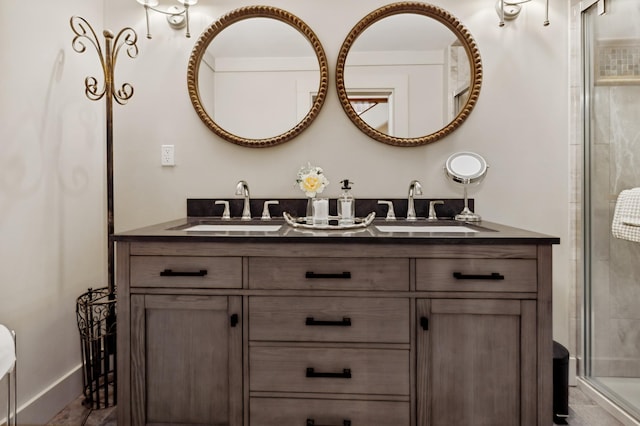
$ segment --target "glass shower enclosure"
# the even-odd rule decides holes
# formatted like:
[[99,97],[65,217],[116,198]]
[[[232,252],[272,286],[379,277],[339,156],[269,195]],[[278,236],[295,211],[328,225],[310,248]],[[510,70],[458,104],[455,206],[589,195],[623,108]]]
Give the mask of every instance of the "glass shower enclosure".
[[617,198],[621,191],[640,186],[640,0],[599,0],[582,12],[584,144],[583,220],[584,252],[584,377],[589,383],[632,416],[640,420],[640,242],[615,238],[610,231]]

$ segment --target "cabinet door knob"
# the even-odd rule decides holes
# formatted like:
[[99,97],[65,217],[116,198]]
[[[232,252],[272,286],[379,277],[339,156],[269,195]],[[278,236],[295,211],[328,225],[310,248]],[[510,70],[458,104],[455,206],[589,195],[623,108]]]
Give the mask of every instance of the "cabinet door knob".
[[239,321],[239,317],[238,314],[232,314],[230,317],[230,326],[232,327],[236,327]]
[[429,327],[429,321],[427,317],[421,317],[420,320],[420,325],[423,330],[428,331]]

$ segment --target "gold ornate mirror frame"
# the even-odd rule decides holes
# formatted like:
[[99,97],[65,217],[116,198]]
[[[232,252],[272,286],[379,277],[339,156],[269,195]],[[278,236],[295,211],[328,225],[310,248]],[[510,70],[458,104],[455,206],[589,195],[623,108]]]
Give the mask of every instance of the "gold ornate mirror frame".
[[[320,41],[310,27],[298,17],[284,10],[268,6],[247,6],[232,11],[223,16],[206,29],[195,44],[189,59],[187,73],[188,92],[192,103],[198,115],[210,130],[227,141],[246,147],[269,147],[281,144],[293,138],[299,134],[311,124],[318,114],[325,100],[328,88],[328,65],[326,55]],[[201,62],[208,46],[219,33],[231,25],[239,21],[256,17],[276,19],[290,25],[299,31],[309,42],[316,54],[319,64],[319,87],[312,106],[306,116],[291,129],[276,136],[257,139],[252,139],[239,136],[229,132],[218,125],[209,115],[203,107],[199,93],[198,74]]]
[[[479,51],[476,43],[470,33],[458,19],[445,10],[431,4],[414,2],[401,2],[384,6],[372,12],[357,23],[347,36],[339,52],[336,70],[336,83],[339,99],[345,112],[355,125],[363,132],[377,141],[396,146],[408,147],[425,145],[437,141],[457,129],[467,118],[477,102],[481,88],[482,76],[482,65]],[[433,19],[441,23],[451,30],[458,38],[463,46],[469,58],[471,79],[468,99],[454,119],[441,129],[433,133],[418,137],[402,138],[388,135],[377,130],[368,125],[357,113],[352,106],[345,85],[345,65],[348,54],[353,44],[363,31],[376,22],[390,16],[405,13],[419,14]]]

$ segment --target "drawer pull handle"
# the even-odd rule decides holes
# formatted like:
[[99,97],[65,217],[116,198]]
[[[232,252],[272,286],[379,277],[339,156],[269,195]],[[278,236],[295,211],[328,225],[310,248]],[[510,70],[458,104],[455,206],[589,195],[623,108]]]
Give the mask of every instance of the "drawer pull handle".
[[477,279],[494,280],[503,280],[505,279],[504,275],[496,272],[489,274],[484,275],[482,274],[464,274],[460,272],[454,272],[453,277],[457,279],[464,279],[473,280]]
[[305,277],[309,279],[351,279],[351,272],[333,273],[316,273],[312,271],[306,271]]
[[316,320],[312,317],[307,317],[304,325],[311,326],[342,326],[347,327],[351,326],[351,319],[347,317],[343,317],[343,319],[336,321],[320,320]]
[[306,369],[306,378],[339,378],[348,379],[352,378],[350,369],[343,369],[343,371],[338,373],[332,372],[315,372],[314,368],[310,367]]
[[[317,425],[315,424],[315,420],[313,419],[308,418],[306,421],[306,426],[332,426],[330,425]],[[349,420],[343,420],[343,422],[338,426],[351,426],[351,421]]]
[[202,277],[207,275],[207,270],[200,270],[196,272],[180,271],[174,271],[171,269],[165,269],[164,271],[160,272],[160,276],[175,277],[189,277],[193,276]]

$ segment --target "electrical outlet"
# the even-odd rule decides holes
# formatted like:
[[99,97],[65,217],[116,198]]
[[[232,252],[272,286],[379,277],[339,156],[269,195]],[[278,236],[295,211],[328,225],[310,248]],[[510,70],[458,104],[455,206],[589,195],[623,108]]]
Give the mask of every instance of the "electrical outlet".
[[174,145],[162,145],[161,148],[161,165],[164,166],[175,166],[175,149]]

